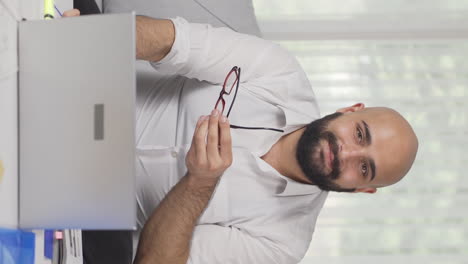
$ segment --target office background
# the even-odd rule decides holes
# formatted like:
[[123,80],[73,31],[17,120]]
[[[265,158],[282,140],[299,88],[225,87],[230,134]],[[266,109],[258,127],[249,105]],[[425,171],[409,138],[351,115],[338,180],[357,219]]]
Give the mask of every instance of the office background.
[[[375,195],[357,194],[330,194],[319,219],[311,246],[302,264],[317,263],[468,263],[468,181],[464,173],[468,166],[464,150],[468,143],[467,97],[468,91],[468,0],[345,0],[298,0],[290,1],[268,0],[253,0],[258,21],[264,37],[279,43],[295,54],[307,73],[317,95],[323,115],[330,113],[338,108],[362,101],[369,106],[388,106],[399,110],[413,125],[420,139],[420,148],[414,167],[403,181],[396,185],[379,191]],[[16,169],[16,120],[13,114],[16,108],[16,95],[13,87],[16,81],[16,39],[8,38],[16,29],[13,22],[4,9],[0,8],[0,135],[0,156],[4,169],[4,175],[0,181],[0,207],[2,211],[0,222],[10,224],[16,222],[13,206],[4,197],[15,197],[16,182],[13,176]],[[23,0],[2,0],[26,16],[33,17],[41,1]]]
[[258,21],[264,37],[278,42],[295,54],[307,73],[318,99],[323,115],[357,102],[363,102],[369,106],[389,106],[398,110],[412,123],[420,141],[420,149],[413,168],[404,180],[394,186],[379,190],[375,195],[357,194],[330,194],[319,218],[310,248],[302,264],[321,263],[438,263],[455,264],[468,263],[468,196],[467,157],[465,153],[468,141],[468,0],[391,0],[313,0],[282,1],[278,0],[253,0]]

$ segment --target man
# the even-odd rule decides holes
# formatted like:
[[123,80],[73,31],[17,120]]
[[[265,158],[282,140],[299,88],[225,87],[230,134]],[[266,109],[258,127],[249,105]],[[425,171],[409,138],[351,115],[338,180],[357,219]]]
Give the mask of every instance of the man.
[[[182,19],[162,20],[137,17],[137,58],[150,61],[158,72],[172,75],[161,78],[145,97],[144,105],[138,110],[137,143],[139,157],[137,177],[138,186],[139,222],[145,225],[141,236],[135,263],[298,263],[304,255],[310,242],[316,219],[329,191],[339,191],[375,193],[378,188],[396,183],[408,172],[415,158],[418,145],[417,139],[409,123],[394,110],[387,108],[365,108],[363,103],[340,109],[336,113],[320,119],[316,99],[304,73],[294,58],[278,46],[270,42],[224,29],[214,29],[207,25],[191,24]],[[216,107],[210,116],[196,119]],[[228,121],[219,121],[231,111]]]
[[[207,25],[189,23],[183,19],[161,20],[138,16],[137,21],[137,58],[150,61],[158,72],[169,75],[161,76],[153,89],[139,96],[141,104],[137,108],[137,144],[138,154],[137,171],[139,224],[145,226],[142,231],[135,263],[297,263],[304,256],[311,239],[316,219],[329,191],[360,192],[375,193],[378,188],[396,183],[408,172],[415,158],[418,145],[417,139],[409,123],[395,111],[387,108],[365,108],[362,103],[340,109],[336,113],[320,119],[315,96],[304,73],[295,59],[280,47],[270,42],[224,29],[215,29]],[[198,117],[211,111],[211,115]]]

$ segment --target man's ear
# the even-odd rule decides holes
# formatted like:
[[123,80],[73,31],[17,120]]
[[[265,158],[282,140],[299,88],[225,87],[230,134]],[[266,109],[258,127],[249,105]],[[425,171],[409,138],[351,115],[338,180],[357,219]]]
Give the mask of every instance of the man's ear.
[[351,106],[339,109],[335,112],[347,113],[348,112],[355,112],[361,110],[365,108],[365,105],[362,103],[357,103]]
[[375,188],[359,188],[357,189],[353,192],[358,193],[367,193],[372,194],[377,192],[377,189]]

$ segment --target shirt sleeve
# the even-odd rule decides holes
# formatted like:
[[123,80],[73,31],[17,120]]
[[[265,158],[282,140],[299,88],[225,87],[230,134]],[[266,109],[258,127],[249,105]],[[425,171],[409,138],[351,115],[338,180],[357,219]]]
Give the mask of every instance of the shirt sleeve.
[[201,81],[207,81],[215,84],[219,84],[223,82],[227,74],[233,66],[241,67],[241,82],[249,81],[255,79],[263,77],[284,75],[286,73],[300,69],[296,59],[288,52],[277,44],[254,36],[238,33],[226,28],[215,28],[207,24],[189,23],[185,20],[179,17],[172,20],[175,27],[175,40],[171,51],[160,61],[151,63],[154,68],[159,72],[167,74],[175,74],[197,79]]
[[278,244],[264,237],[254,237],[247,233],[235,227],[225,227],[217,225],[197,225],[192,238],[189,259],[187,264],[199,264],[212,263],[235,264],[255,263],[256,264],[289,264],[298,263],[299,260],[285,253]]

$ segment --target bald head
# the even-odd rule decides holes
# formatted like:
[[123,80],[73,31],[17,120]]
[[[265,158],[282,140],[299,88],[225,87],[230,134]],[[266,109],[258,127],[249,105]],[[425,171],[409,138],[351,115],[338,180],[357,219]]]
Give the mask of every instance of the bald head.
[[296,145],[296,159],[301,171],[297,178],[304,179],[324,190],[346,192],[360,192],[375,193],[378,188],[393,184],[401,180],[410,169],[414,161],[418,147],[418,140],[411,126],[399,113],[392,109],[383,107],[365,108],[363,104],[356,104],[352,106],[340,109],[335,113],[313,121],[302,130]]
[[372,134],[374,141],[375,147],[378,151],[376,159],[381,160],[380,172],[382,176],[376,183],[375,187],[381,187],[393,184],[401,180],[409,171],[415,159],[418,147],[418,140],[416,134],[407,120],[396,111],[390,108],[384,107],[368,107],[351,113],[356,115],[356,117],[367,120],[368,126],[372,128]]
[[298,142],[296,156],[303,174],[312,183],[325,190],[374,193],[378,188],[393,184],[401,180],[407,173],[414,162],[418,146],[418,140],[411,126],[399,113],[392,109],[383,107],[377,107],[365,108],[363,104],[355,104],[355,105],[337,110],[337,113],[326,116],[321,119],[311,122],[305,129]]

